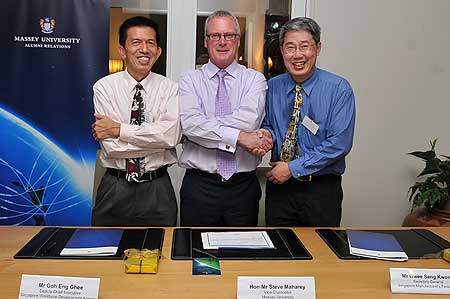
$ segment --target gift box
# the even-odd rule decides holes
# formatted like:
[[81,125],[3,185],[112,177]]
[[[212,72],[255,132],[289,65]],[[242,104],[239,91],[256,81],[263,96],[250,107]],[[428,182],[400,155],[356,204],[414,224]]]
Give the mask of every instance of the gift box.
[[157,249],[152,250],[146,249],[141,250],[135,249],[128,249],[124,251],[125,265],[125,273],[157,273],[158,269],[158,265],[160,256],[160,251]]

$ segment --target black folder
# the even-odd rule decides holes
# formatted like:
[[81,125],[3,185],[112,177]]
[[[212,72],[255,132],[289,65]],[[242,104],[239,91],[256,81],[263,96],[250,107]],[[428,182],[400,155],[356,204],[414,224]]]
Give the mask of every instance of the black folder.
[[171,258],[174,260],[188,260],[194,258],[198,258],[212,256],[224,260],[310,260],[312,257],[293,231],[290,229],[264,229],[268,234],[274,245],[275,249],[219,249],[203,249],[201,237],[201,232],[217,232],[240,231],[261,231],[261,229],[201,229],[179,228],[174,230],[173,234],[172,251]]
[[[425,229],[406,229],[402,230],[366,230],[368,231],[389,234],[394,236],[410,259],[418,259],[438,253],[444,249],[450,248],[450,242],[444,239],[430,231]],[[316,229],[316,231],[319,235],[336,255],[341,259],[355,260],[368,258],[355,256],[350,254],[346,231],[342,229]]]
[[164,229],[160,228],[132,229],[124,229],[122,237],[119,243],[118,249],[116,255],[106,256],[60,256],[60,253],[74,232],[77,230],[90,229],[88,228],[72,228],[48,227],[43,229],[38,233],[21,249],[13,257],[17,259],[122,259],[124,251],[129,248],[144,249],[159,249],[161,252],[164,236]]

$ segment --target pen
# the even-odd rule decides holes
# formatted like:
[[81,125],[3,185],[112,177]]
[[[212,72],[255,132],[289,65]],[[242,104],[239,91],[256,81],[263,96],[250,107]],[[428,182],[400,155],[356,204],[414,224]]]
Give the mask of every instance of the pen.
[[210,253],[196,248],[192,248],[192,250],[198,253],[203,254],[212,258],[217,259],[219,259],[216,256]]
[[56,246],[56,244],[58,243],[54,242],[46,248],[40,255],[43,256],[47,255],[47,253],[49,253],[52,248]]

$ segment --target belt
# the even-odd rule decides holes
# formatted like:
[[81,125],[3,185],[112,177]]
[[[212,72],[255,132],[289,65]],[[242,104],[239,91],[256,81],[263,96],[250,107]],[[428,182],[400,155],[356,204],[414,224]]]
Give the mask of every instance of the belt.
[[339,177],[339,175],[333,174],[325,174],[321,175],[310,175],[302,176],[295,178],[297,180],[303,182],[309,182],[319,180],[319,179],[323,179],[329,177]]
[[186,172],[187,173],[193,174],[205,177],[207,177],[216,181],[218,181],[226,183],[235,181],[240,179],[249,177],[255,175],[255,171],[243,172],[236,173],[231,176],[228,180],[226,180],[219,174],[215,173],[211,173],[197,169],[187,169]]
[[[144,182],[148,182],[164,176],[167,172],[167,166],[163,166],[153,171],[149,171],[143,174],[139,179],[140,180]],[[111,168],[107,168],[106,171],[107,174],[117,177],[117,178],[126,179],[126,172],[121,170]]]

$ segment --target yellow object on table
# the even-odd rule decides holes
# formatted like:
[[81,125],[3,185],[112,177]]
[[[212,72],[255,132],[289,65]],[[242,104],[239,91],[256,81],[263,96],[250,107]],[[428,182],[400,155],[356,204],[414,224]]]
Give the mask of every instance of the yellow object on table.
[[448,262],[450,262],[450,249],[444,249],[442,253],[442,258]]
[[141,250],[135,249],[128,249],[124,251],[125,257],[125,273],[157,273],[158,269],[158,264],[160,255],[160,251],[157,249],[152,250],[146,249]]

